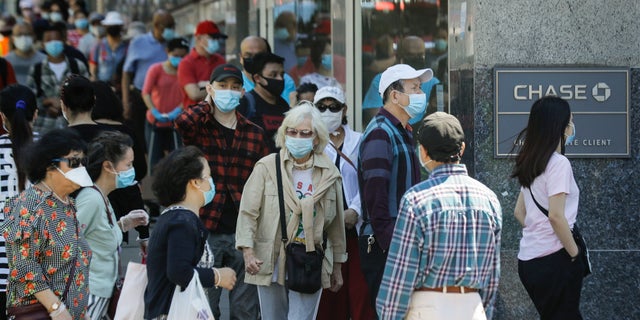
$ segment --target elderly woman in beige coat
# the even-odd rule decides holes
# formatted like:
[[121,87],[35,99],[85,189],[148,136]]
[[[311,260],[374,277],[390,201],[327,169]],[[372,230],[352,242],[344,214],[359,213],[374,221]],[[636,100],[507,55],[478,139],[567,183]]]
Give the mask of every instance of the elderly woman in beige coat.
[[[303,101],[288,112],[276,136],[276,144],[280,149],[283,191],[288,240],[305,244],[307,251],[313,251],[315,247],[322,246],[326,235],[326,247],[322,270],[322,287],[337,291],[342,285],[341,264],[347,261],[343,212],[343,200],[340,172],[323,152],[329,138],[327,130],[317,109],[309,101]],[[266,319],[315,319],[322,290],[308,295],[285,288],[285,245],[281,239],[279,204],[275,153],[258,161],[244,188],[239,213],[236,234],[236,247],[243,251],[246,271],[245,282],[257,285],[262,317]]]

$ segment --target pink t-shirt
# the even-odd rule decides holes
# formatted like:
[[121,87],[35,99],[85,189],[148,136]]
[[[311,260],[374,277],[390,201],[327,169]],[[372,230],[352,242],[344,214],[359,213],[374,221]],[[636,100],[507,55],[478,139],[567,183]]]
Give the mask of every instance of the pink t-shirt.
[[[164,71],[163,66],[163,62],[159,62],[154,64],[148,69],[143,87],[142,94],[150,94],[152,102],[158,111],[162,113],[168,113],[172,111],[182,103],[184,97],[184,93],[178,82],[176,74],[169,74]],[[155,119],[149,109],[146,114],[147,121],[152,124],[155,123]],[[164,123],[162,124],[158,124],[158,126],[171,126],[171,123]]]
[[[554,152],[551,157],[544,172],[534,180],[531,186],[531,190],[537,202],[545,209],[549,209],[549,197],[562,193],[566,193],[565,216],[571,229],[576,221],[579,201],[579,190],[574,178],[569,160],[563,155]],[[553,229],[547,216],[539,210],[532,198],[529,190],[523,187],[521,191],[524,197],[526,211],[525,224],[517,258],[524,261],[545,256],[560,250],[563,246]]]

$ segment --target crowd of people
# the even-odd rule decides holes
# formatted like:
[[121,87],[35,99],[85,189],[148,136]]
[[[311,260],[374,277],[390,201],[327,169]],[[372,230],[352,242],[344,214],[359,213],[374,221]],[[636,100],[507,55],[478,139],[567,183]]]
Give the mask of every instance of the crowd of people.
[[[229,64],[219,50],[227,37],[212,20],[201,21],[194,30],[193,44],[176,35],[174,18],[166,11],[155,12],[149,32],[141,31],[115,10],[104,15],[87,12],[84,1],[53,0],[36,9],[30,0],[21,0],[21,16],[11,28],[9,53],[0,60],[0,114],[6,134],[0,136],[0,202],[3,206],[0,229],[0,318],[26,312],[43,312],[54,319],[112,319],[110,307],[119,275],[120,246],[134,227],[147,268],[148,283],[143,300],[145,319],[167,319],[175,291],[186,288],[195,275],[205,289],[214,318],[220,318],[221,289],[229,290],[229,319],[492,319],[499,281],[502,208],[494,192],[470,176],[461,161],[466,137],[456,116],[426,109],[433,86],[438,82],[432,70],[411,62],[424,53],[423,39],[410,36],[402,39],[396,59],[374,77],[362,107],[370,120],[363,133],[353,131],[347,120],[348,107],[341,76],[332,71],[340,60],[331,54],[330,38],[314,38],[306,63],[291,60],[298,56],[294,47],[285,58],[273,52],[267,39],[250,35],[240,42],[240,65]],[[523,187],[513,213],[524,228],[518,256],[520,279],[543,318],[581,319],[579,308],[581,253],[570,234],[576,220],[579,192],[563,148],[576,135],[568,103],[559,98],[547,97],[535,101],[512,174]],[[152,228],[139,183],[146,175],[153,176],[152,190],[162,210]],[[276,22],[278,47],[296,35],[285,14]],[[539,211],[536,200],[548,210],[548,219]],[[308,264],[310,257],[319,257],[319,265]],[[430,173],[423,181],[422,170]]]

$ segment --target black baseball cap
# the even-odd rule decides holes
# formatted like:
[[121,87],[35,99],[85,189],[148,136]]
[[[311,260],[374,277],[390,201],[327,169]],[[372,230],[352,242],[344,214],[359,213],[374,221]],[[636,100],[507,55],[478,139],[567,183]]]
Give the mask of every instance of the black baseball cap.
[[239,68],[232,64],[225,64],[219,66],[215,68],[210,77],[210,83],[213,83],[215,81],[221,81],[232,76],[242,82],[243,80],[242,73]]
[[430,158],[436,161],[443,162],[449,162],[455,157],[459,157],[462,145],[464,141],[464,133],[461,125],[458,119],[452,115],[444,112],[435,112],[424,119],[421,126],[418,131],[418,139],[420,144],[425,147]]

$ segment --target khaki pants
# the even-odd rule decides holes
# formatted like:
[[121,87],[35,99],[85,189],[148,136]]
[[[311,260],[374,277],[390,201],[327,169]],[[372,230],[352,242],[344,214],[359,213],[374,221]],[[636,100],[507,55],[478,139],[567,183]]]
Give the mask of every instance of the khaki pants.
[[412,294],[407,314],[405,320],[437,320],[441,319],[454,320],[486,320],[486,316],[480,296],[477,292],[461,294],[459,293],[447,293],[424,291],[417,291]]

